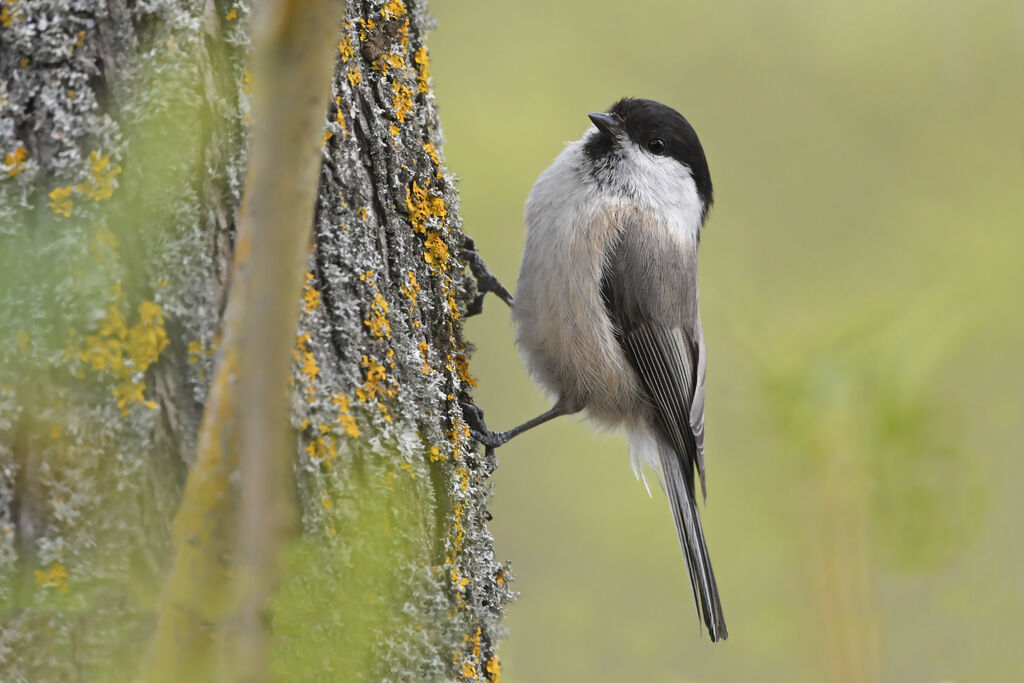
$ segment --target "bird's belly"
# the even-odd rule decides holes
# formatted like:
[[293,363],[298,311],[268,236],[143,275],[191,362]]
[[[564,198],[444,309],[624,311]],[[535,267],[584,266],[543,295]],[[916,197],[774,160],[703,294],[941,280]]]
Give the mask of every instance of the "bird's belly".
[[629,364],[617,341],[600,293],[603,245],[594,241],[606,237],[600,230],[579,226],[572,230],[546,235],[544,245],[538,249],[527,248],[522,265],[513,314],[518,324],[517,342],[532,374],[548,390],[571,408],[584,408],[589,415],[605,425],[614,426],[638,413],[644,404],[636,373]]

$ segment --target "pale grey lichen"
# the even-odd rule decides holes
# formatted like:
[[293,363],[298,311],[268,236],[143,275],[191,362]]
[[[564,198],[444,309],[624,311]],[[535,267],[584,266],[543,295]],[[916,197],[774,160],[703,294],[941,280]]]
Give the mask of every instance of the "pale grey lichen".
[[[0,7],[0,225],[0,590],[0,680],[131,679],[153,625],[153,605],[170,553],[169,528],[189,466],[214,360],[244,179],[251,82],[245,67],[249,8],[238,2],[16,0]],[[495,648],[511,576],[496,560],[487,527],[488,478],[496,463],[474,451],[458,403],[469,396],[468,354],[459,319],[476,292],[459,259],[462,237],[456,189],[443,162],[440,123],[428,80],[425,7],[420,3],[350,1],[330,100],[309,281],[296,342],[292,421],[296,431],[296,469],[303,533],[293,572],[275,606],[276,668],[309,654],[301,640],[354,647],[323,660],[360,662],[360,674],[372,680],[493,679],[498,669]],[[316,610],[304,618],[303,601],[336,601],[340,611],[315,624]],[[371,637],[364,653],[345,637],[362,626]]]

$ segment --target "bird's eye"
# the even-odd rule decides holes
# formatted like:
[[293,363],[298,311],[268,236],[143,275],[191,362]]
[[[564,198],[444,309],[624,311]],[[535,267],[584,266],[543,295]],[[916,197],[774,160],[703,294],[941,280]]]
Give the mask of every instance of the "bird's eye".
[[664,140],[660,138],[652,138],[647,142],[647,147],[650,152],[656,155],[660,155],[664,153],[666,149],[666,144]]

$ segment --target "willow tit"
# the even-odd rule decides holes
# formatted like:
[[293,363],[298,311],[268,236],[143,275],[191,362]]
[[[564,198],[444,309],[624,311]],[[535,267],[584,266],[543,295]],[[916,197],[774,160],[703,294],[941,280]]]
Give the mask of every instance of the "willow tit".
[[527,234],[513,309],[519,347],[534,378],[557,399],[550,410],[506,432],[487,431],[477,410],[468,414],[476,438],[489,447],[500,446],[518,434],[558,416],[582,412],[603,426],[626,428],[633,468],[640,478],[644,462],[660,473],[671,508],[698,609],[713,642],[728,636],[698,512],[695,491],[695,471],[706,496],[703,455],[704,431],[705,344],[698,309],[697,252],[701,230],[712,203],[712,184],[703,148],[692,126],[675,109],[651,100],[626,98],[606,112],[589,114],[593,125],[580,140],[570,143],[535,182],[526,205]]

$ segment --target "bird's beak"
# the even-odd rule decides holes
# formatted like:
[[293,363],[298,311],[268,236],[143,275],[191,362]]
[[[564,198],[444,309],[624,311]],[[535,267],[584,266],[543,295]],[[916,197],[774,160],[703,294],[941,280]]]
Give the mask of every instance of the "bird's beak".
[[620,121],[618,117],[611,114],[603,113],[590,113],[588,116],[595,126],[601,131],[615,138],[620,133],[622,129]]

